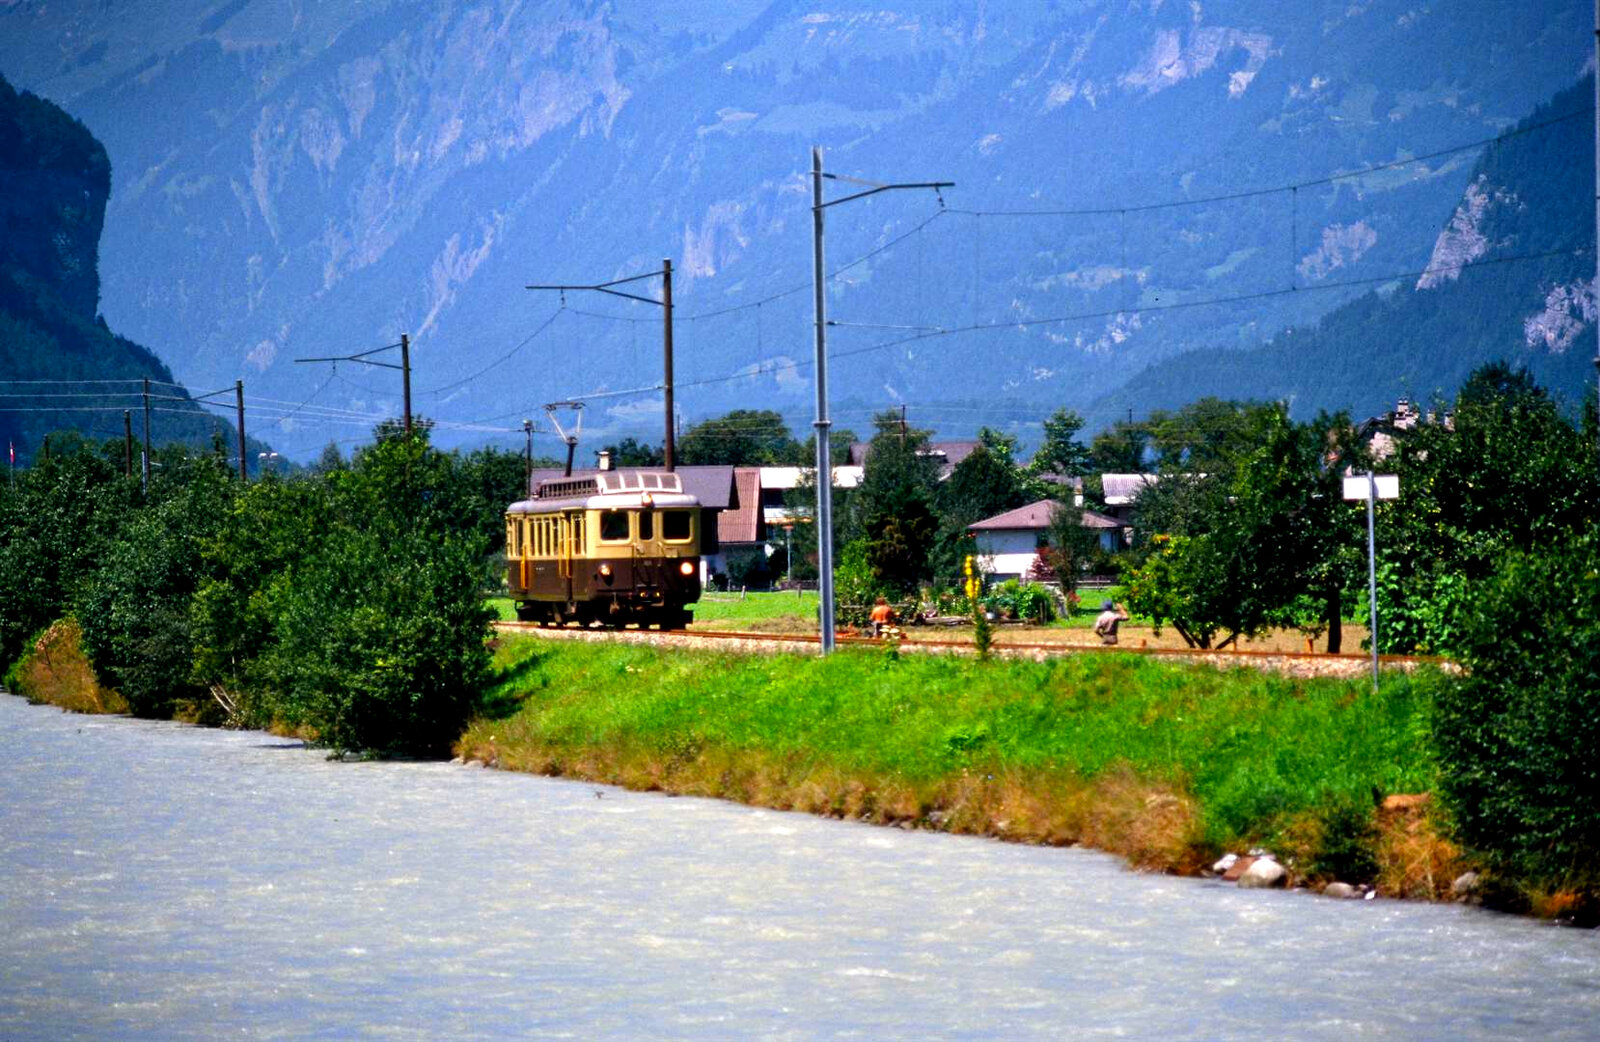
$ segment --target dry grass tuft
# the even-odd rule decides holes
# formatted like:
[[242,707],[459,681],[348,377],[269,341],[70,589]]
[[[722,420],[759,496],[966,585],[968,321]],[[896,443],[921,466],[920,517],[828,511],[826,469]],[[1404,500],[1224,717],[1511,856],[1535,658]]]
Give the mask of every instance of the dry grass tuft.
[[1377,884],[1379,891],[1388,896],[1435,900],[1449,898],[1452,882],[1465,868],[1460,849],[1446,837],[1445,825],[1425,793],[1417,796],[1391,796],[1386,799],[1377,816],[1378,838],[1375,851],[1379,868]]

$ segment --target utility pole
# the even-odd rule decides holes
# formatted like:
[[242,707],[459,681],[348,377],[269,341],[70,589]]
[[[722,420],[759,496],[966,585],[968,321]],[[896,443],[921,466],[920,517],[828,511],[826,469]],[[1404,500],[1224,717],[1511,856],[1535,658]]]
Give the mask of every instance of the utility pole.
[[242,380],[236,380],[235,388],[236,394],[237,424],[239,463],[239,476],[241,483],[246,483],[248,479],[247,470],[244,399],[243,393]]
[[[1592,291],[1600,304],[1600,108],[1596,108],[1595,145],[1596,189],[1595,213],[1596,235],[1596,280]],[[1594,361],[1597,371],[1597,467],[1600,467],[1600,321],[1595,326],[1597,333],[1597,353]],[[1596,0],[1595,9],[1595,59],[1600,63],[1600,1]],[[1594,94],[1596,105],[1600,107],[1600,64],[1596,65]]]
[[[411,371],[409,356],[409,336],[402,332],[399,342],[347,356],[329,356],[293,359],[294,363],[307,363],[326,362],[336,364],[342,361],[397,370],[402,372],[403,408],[403,429],[408,438],[413,432],[410,383]],[[399,364],[372,360],[369,356],[399,348],[402,360]]]
[[[664,363],[664,468],[668,473],[675,470],[672,273],[672,261],[664,258],[661,270],[612,280],[597,284],[547,284],[527,285],[524,289],[546,291],[594,291],[635,301],[664,307],[663,347]],[[618,286],[656,277],[663,278],[663,299],[659,300],[612,288]]]
[[131,478],[133,474],[133,442],[131,426],[131,410],[124,410],[125,467],[125,477]]
[[[829,207],[895,189],[940,189],[953,186],[954,182],[934,182],[883,184],[824,174],[820,147],[812,147],[813,243],[816,374],[816,417],[815,422],[818,544],[819,556],[820,643],[822,655],[830,654],[835,648],[835,607],[834,598],[831,449],[829,438],[831,423],[828,415],[824,249],[824,210]],[[824,203],[822,183],[825,178],[850,181],[869,186],[864,190]]]
[[664,349],[664,373],[665,377],[664,404],[666,419],[663,453],[665,470],[670,473],[675,470],[675,432],[676,424],[674,407],[672,265],[671,259],[666,257],[663,261],[662,275],[663,279]]
[[522,425],[526,436],[525,461],[525,494],[531,499],[532,492],[532,420],[524,418]]
[[411,371],[409,359],[409,335],[403,332],[400,337],[401,365],[403,384],[403,408],[405,433],[409,437],[413,431],[413,424],[411,398]]
[[143,381],[143,450],[142,473],[142,487],[146,492],[150,481],[151,465],[150,396],[150,382],[147,376]]

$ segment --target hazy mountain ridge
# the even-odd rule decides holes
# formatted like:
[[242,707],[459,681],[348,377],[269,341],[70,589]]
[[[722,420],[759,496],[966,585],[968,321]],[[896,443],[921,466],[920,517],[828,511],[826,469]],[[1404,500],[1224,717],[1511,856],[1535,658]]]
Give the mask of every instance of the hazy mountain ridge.
[[[83,125],[47,101],[17,91],[0,75],[0,440],[24,462],[37,456],[47,435],[59,429],[75,429],[96,437],[122,434],[120,408],[138,409],[140,380],[154,380],[157,395],[186,399],[188,393],[171,384],[171,372],[154,354],[130,340],[114,335],[98,315],[99,277],[97,250],[111,178],[106,152]],[[164,414],[155,429],[160,440],[178,439],[202,442],[215,425],[185,401],[187,414]]]
[[1096,415],[1110,420],[1128,409],[1173,408],[1203,395],[1290,401],[1297,416],[1348,408],[1361,417],[1386,411],[1403,395],[1422,402],[1450,398],[1474,367],[1498,359],[1526,368],[1573,407],[1593,393],[1595,341],[1594,167],[1581,161],[1593,144],[1592,80],[1586,78],[1535,111],[1520,126],[1526,129],[1576,112],[1586,118],[1562,120],[1547,132],[1510,136],[1479,159],[1458,205],[1443,224],[1423,275],[1390,283],[1333,311],[1313,327],[1287,330],[1260,349],[1245,351],[1196,350],[1149,368],[1096,406]]
[[[1511,9],[1495,25],[1458,3],[1419,12],[1397,1],[1326,6],[1080,2],[1052,12],[1008,5],[742,3],[698,6],[668,26],[653,5],[561,3],[290,8],[260,0],[222,6],[170,3],[140,17],[115,9],[70,10],[23,1],[0,12],[0,68],[21,67],[106,138],[118,171],[106,240],[106,312],[196,380],[246,379],[297,399],[328,381],[292,357],[358,350],[414,334],[420,410],[458,421],[530,414],[535,403],[580,392],[641,386],[658,378],[657,310],[574,295],[546,334],[473,384],[428,395],[500,359],[559,307],[520,288],[531,281],[595,281],[651,269],[666,255],[678,262],[680,400],[688,420],[754,401],[803,417],[809,412],[809,293],[799,291],[741,312],[692,320],[809,282],[808,146],[824,144],[830,169],[880,179],[955,179],[944,201],[962,210],[1118,208],[1286,184],[1492,135],[1576,73],[1589,43],[1579,11]],[[843,411],[908,401],[928,425],[958,433],[984,421],[1009,426],[1063,404],[1083,407],[1155,360],[1197,345],[1253,346],[1286,323],[1311,321],[1356,290],[1299,294],[1244,307],[1130,311],[1425,265],[1441,214],[1462,192],[1472,155],[1306,191],[1173,211],[1025,218],[948,214],[834,282],[829,305],[840,322],[982,330],[867,351],[893,333],[838,329],[835,395]],[[830,212],[828,252],[834,266],[878,248],[939,211],[928,194],[899,193]],[[394,381],[341,372],[316,401],[372,412],[397,410]],[[659,401],[645,396],[594,409],[591,424],[655,433]],[[324,427],[295,433],[297,452],[355,432]],[[1014,323],[1073,314],[1092,317],[1026,327]],[[71,29],[76,48],[37,46]],[[579,309],[635,319],[602,322]]]

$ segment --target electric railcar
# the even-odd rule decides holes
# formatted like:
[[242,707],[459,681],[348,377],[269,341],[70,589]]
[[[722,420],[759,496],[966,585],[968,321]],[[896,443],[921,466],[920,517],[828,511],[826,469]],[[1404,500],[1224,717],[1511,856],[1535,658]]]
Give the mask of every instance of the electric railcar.
[[630,623],[667,629],[686,628],[692,616],[686,606],[700,599],[701,512],[698,498],[684,492],[676,473],[618,470],[582,477],[564,477],[540,481],[531,499],[511,504],[506,513],[508,584],[519,619],[557,625],[573,622],[621,627]]

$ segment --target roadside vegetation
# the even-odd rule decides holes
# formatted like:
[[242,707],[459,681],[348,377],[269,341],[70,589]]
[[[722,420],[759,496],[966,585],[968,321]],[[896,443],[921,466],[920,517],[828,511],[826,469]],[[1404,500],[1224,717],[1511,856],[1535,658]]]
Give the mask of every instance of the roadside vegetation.
[[411,438],[386,429],[378,442],[348,462],[330,457],[319,471],[240,485],[220,455],[190,457],[179,447],[160,452],[148,490],[123,473],[120,442],[103,446],[57,437],[57,450],[0,491],[0,663],[8,664],[7,686],[27,696],[91,708],[295,731],[335,749],[438,754],[457,736],[488,682],[488,611],[480,599],[504,504],[521,486],[525,461],[511,453],[445,454],[428,447],[425,430]]
[[[918,655],[855,648],[828,658],[738,655],[510,636],[502,639],[488,711],[468,728],[458,745],[460,754],[509,768],[871,821],[1053,844],[1083,843],[1120,853],[1140,867],[1193,873],[1225,850],[1268,844],[1291,859],[1301,877],[1326,880],[1350,867],[1336,859],[1355,829],[1377,829],[1376,794],[1428,792],[1436,780],[1429,717],[1439,674],[1395,675],[1375,695],[1366,682],[1292,679],[1255,671],[1180,666],[1129,655],[1070,656],[1041,662]],[[1437,840],[1421,862],[1385,861],[1375,830],[1365,866],[1346,882],[1383,882],[1388,892],[1433,897],[1451,882],[1449,845]]]

